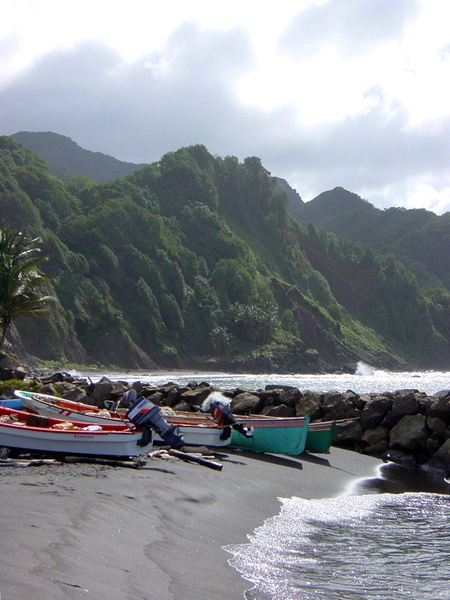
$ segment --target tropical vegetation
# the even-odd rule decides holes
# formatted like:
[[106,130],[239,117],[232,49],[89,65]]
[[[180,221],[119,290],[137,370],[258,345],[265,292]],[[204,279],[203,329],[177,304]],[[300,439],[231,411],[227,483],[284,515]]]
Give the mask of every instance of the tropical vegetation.
[[0,139],[0,216],[6,224],[32,238],[41,237],[43,253],[48,259],[41,267],[51,281],[51,293],[56,297],[49,319],[31,319],[25,315],[16,320],[16,332],[27,353],[42,360],[139,368],[172,367],[307,372],[342,368],[359,360],[382,367],[442,368],[450,358],[450,295],[441,285],[426,291],[411,272],[393,255],[383,255],[299,221],[288,212],[289,197],[279,180],[271,176],[256,156],[241,161],[232,156],[212,156],[204,146],[196,145],[167,153],[158,161],[116,180],[100,184],[80,173],[64,182],[51,174],[46,163],[9,136]]

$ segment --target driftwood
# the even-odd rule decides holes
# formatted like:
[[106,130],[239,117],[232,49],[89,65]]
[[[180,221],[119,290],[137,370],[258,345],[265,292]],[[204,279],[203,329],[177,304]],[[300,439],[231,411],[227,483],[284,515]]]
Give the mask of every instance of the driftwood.
[[75,463],[96,464],[100,465],[121,467],[132,468],[136,469],[146,465],[146,461],[142,459],[130,460],[109,459],[96,457],[67,457],[62,461],[65,463]]
[[19,468],[28,467],[42,466],[45,465],[54,464],[59,461],[52,459],[33,459],[27,460],[13,459],[7,458],[5,459],[0,459],[0,466],[9,467],[21,467]]
[[203,466],[216,470],[222,470],[223,466],[222,464],[203,458],[200,456],[173,449],[169,449],[168,452],[169,455],[179,458],[185,461],[195,462]]
[[0,458],[0,466],[9,467],[25,467],[38,466],[67,463],[71,464],[78,463],[96,464],[110,466],[132,468],[136,469],[145,465],[146,461],[142,459],[130,460],[107,459],[96,457],[79,457],[73,456],[69,457],[65,456],[58,459],[50,458],[19,459],[5,458]]

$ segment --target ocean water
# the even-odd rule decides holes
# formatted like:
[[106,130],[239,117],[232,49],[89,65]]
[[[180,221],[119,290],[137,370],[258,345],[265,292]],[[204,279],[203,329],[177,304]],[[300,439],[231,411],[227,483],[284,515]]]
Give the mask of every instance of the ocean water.
[[172,382],[183,386],[192,381],[200,382],[205,381],[221,390],[241,388],[247,390],[253,390],[264,389],[266,385],[279,384],[293,386],[303,391],[308,390],[322,392],[333,390],[344,392],[350,390],[359,394],[375,392],[395,391],[405,389],[416,389],[431,395],[438,391],[450,388],[450,372],[423,371],[409,372],[392,372],[379,370],[360,362],[356,374],[333,374],[319,375],[297,374],[293,373],[287,374],[237,374],[197,371],[186,372],[182,371],[158,371],[154,372],[134,371],[112,372],[82,371],[77,374],[84,377],[90,377],[93,382],[97,381],[104,375],[116,380],[120,379],[131,383],[138,380],[156,386]]
[[[377,477],[359,482],[342,497],[318,500],[307,500],[297,497],[280,499],[280,513],[270,518],[257,530],[249,534],[249,543],[224,548],[231,556],[230,563],[250,584],[245,596],[246,600],[450,600],[450,589],[448,559],[450,555],[450,483],[421,471],[408,470],[398,465],[389,464],[381,466]],[[149,373],[142,372],[102,373],[113,379],[121,379],[131,383],[137,380],[157,386],[171,381],[183,385],[193,381],[206,381],[221,390],[236,389],[259,390],[270,384],[292,385],[302,390],[366,393],[416,389],[429,395],[450,388],[450,372],[416,372],[394,373],[377,370],[360,362],[356,374],[321,375],[285,374],[230,374],[207,372],[185,372],[169,371]],[[94,373],[79,373],[96,381],[102,376]]]
[[323,500],[283,499],[280,514],[270,519],[250,536],[249,543],[224,548],[234,556],[229,562],[253,585],[244,595],[249,600],[399,600],[408,599],[433,600],[450,598],[448,557],[450,550],[450,496],[445,494],[404,492],[400,494],[391,493],[352,495]]

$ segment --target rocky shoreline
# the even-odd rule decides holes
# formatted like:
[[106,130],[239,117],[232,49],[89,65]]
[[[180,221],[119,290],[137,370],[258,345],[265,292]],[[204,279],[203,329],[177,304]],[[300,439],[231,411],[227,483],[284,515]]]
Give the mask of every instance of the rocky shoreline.
[[[171,382],[156,387],[140,382],[113,381],[105,377],[94,383],[89,379],[75,377],[67,373],[56,373],[46,377],[34,377],[21,386],[31,390],[93,405],[103,407],[106,401],[117,401],[129,389],[134,388],[138,395],[148,398],[158,406],[168,407],[177,411],[195,411],[213,391],[220,391],[227,398],[234,413],[238,415],[255,414],[283,417],[296,417],[309,415],[312,421],[337,421],[333,445],[352,450],[411,468],[417,468],[446,477],[450,476],[450,390],[444,390],[430,396],[416,389],[412,389],[381,393],[359,394],[349,391],[342,393],[335,391],[324,392],[302,391],[295,387],[278,385],[267,385],[264,390],[247,391],[238,388],[233,390],[218,390],[207,382],[191,382],[184,386]],[[17,385],[12,384],[4,393],[4,397],[13,397]]]

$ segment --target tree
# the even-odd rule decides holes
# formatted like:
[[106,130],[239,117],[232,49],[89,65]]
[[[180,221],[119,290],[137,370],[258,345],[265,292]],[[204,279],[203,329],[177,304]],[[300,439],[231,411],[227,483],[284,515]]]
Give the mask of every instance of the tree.
[[5,225],[0,223],[0,350],[3,349],[7,333],[16,318],[21,315],[34,315],[48,311],[48,305],[55,299],[51,296],[40,294],[43,287],[51,279],[38,268],[38,264],[46,259],[36,254],[40,251],[36,244],[41,241],[38,237],[29,242],[21,232],[7,229]]

